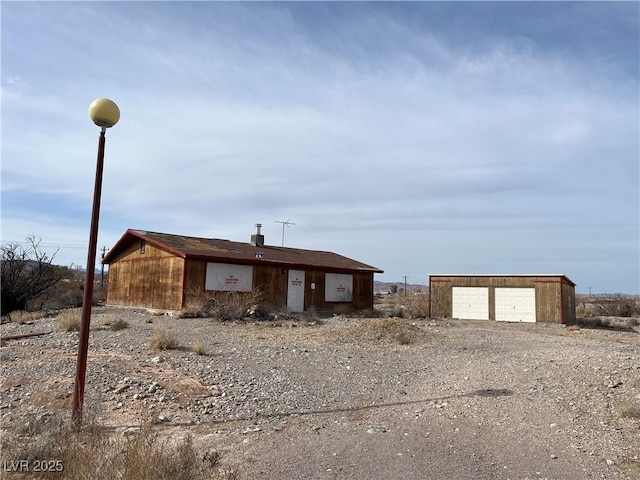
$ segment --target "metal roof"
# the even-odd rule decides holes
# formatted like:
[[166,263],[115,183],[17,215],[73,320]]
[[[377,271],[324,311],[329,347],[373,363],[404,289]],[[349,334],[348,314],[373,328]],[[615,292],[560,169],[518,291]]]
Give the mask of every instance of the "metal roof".
[[503,273],[499,274],[478,274],[473,273],[469,274],[430,274],[429,277],[547,277],[564,278],[570,283],[575,286],[576,284],[568,277],[564,274],[533,274],[529,273],[523,274],[514,273],[506,274]]
[[304,267],[328,269],[336,271],[354,271],[383,273],[383,270],[331,252],[300,249],[267,245],[261,246],[256,246],[250,243],[238,242],[222,239],[194,237],[129,229],[118,241],[105,257],[102,263],[109,264],[135,239],[144,240],[150,244],[170,252],[179,257],[199,260],[247,264],[255,265],[259,264],[280,265],[284,267]]

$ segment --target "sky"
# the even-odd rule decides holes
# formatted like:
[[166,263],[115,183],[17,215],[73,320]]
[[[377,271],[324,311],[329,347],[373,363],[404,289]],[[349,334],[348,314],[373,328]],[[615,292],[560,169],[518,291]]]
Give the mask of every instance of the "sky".
[[109,97],[119,105],[122,119],[107,134],[97,249],[112,247],[128,228],[248,242],[260,222],[266,245],[282,245],[290,247],[331,251],[384,270],[375,280],[427,285],[429,274],[563,273],[577,284],[577,293],[640,293],[640,108],[639,87],[640,3],[629,2],[1,2],[1,243],[20,242],[34,234],[60,265],[85,267],[99,132],[86,113],[94,97]]

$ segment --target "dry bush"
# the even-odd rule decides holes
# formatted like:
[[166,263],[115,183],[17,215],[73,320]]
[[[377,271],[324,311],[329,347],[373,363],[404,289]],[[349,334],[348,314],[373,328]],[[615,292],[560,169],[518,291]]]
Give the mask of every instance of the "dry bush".
[[266,314],[261,307],[263,293],[257,289],[250,292],[221,292],[211,297],[211,301],[212,307],[211,312],[219,319],[223,321],[234,320],[241,320],[248,316],[256,317],[260,317]]
[[175,318],[206,318],[208,315],[207,311],[200,308],[186,307],[176,312],[174,315]]
[[236,470],[220,470],[220,456],[214,451],[202,452],[195,448],[190,436],[178,441],[160,438],[151,425],[145,425],[126,436],[112,432],[93,423],[83,425],[80,429],[75,429],[69,424],[58,422],[39,434],[10,439],[3,435],[3,460],[9,464],[22,460],[29,461],[29,465],[34,466],[34,461],[51,460],[52,471],[25,477],[24,473],[8,473],[2,478],[37,478],[79,480],[93,479],[98,480],[116,479],[129,480],[150,480],[207,479],[230,480],[238,478]]
[[594,314],[602,316],[627,317],[640,316],[640,304],[637,297],[626,295],[612,294],[614,295],[599,295],[592,298],[591,302]]
[[594,314],[592,308],[591,308],[587,305],[583,304],[576,306],[576,318],[588,318],[593,317]]
[[121,318],[117,318],[111,315],[103,320],[103,326],[109,327],[113,331],[118,331],[129,327],[128,322]]
[[196,339],[193,343],[193,352],[198,355],[206,355],[206,350],[204,346],[204,344],[201,339]]
[[111,323],[110,328],[113,331],[117,331],[128,328],[129,326],[128,322],[122,319],[118,319]]
[[61,331],[68,332],[79,331],[81,324],[81,309],[68,309],[60,312],[58,316],[58,326]]
[[204,318],[209,316],[212,308],[212,301],[210,296],[201,289],[190,285],[186,294],[185,307],[174,315],[178,318]]
[[40,319],[44,317],[44,312],[40,311],[34,312],[30,312],[22,310],[20,311],[15,311],[10,313],[9,316],[11,322],[18,324],[23,324],[34,321]]
[[152,336],[150,343],[152,350],[158,351],[165,350],[176,349],[178,345],[178,341],[171,333],[166,330],[162,328],[156,328]]
[[405,298],[405,307],[403,312],[406,318],[424,318],[428,317],[429,313],[429,299],[427,295],[423,294],[414,294],[416,295],[411,295]]

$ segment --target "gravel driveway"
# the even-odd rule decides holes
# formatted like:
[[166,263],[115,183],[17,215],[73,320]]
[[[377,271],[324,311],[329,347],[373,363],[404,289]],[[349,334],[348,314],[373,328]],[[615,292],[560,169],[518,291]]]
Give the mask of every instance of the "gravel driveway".
[[[87,376],[85,411],[119,432],[152,420],[158,430],[174,439],[191,434],[197,445],[218,450],[227,464],[237,468],[245,479],[607,479],[639,479],[640,473],[640,335],[634,332],[588,329],[572,330],[560,325],[494,323],[489,321],[374,319],[336,317],[314,321],[295,321],[222,323],[208,319],[177,319],[132,309],[96,308],[93,315]],[[8,341],[0,350],[2,366],[0,409],[3,436],[16,434],[27,422],[40,422],[44,430],[50,418],[67,412],[73,387],[78,334],[58,331],[55,318],[45,318],[26,324],[2,324],[2,336],[51,331],[48,335]],[[163,328],[178,340],[178,349],[152,351],[150,340],[156,328]],[[115,332],[108,325],[121,318],[129,327]],[[200,342],[204,355],[194,353],[193,342]]]

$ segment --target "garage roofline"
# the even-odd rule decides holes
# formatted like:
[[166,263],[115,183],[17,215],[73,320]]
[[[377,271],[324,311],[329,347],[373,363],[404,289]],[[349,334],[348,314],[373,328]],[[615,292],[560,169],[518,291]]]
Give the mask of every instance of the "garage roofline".
[[429,277],[537,277],[558,278],[562,278],[569,282],[571,285],[576,286],[576,284],[564,274],[475,274],[430,274]]

